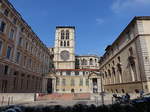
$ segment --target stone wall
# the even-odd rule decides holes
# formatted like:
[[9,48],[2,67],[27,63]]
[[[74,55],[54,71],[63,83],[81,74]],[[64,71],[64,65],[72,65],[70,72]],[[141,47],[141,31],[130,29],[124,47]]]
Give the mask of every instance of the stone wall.
[[9,105],[16,104],[20,104],[24,103],[33,102],[35,99],[35,94],[33,93],[0,93],[0,106]]

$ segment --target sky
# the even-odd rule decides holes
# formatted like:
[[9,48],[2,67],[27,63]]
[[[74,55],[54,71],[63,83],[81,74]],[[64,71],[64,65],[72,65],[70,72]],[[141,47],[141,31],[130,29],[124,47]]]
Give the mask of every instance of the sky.
[[109,45],[113,43],[113,42],[119,35],[127,25],[134,17],[135,16],[150,16],[150,0],[9,0],[14,6],[17,10],[22,16],[25,20],[32,28],[33,30],[39,37],[47,47],[52,47],[54,46],[55,34],[55,30],[56,26],[75,26],[76,28],[76,54],[80,55],[91,54],[101,55],[102,56],[105,51],[105,48]]

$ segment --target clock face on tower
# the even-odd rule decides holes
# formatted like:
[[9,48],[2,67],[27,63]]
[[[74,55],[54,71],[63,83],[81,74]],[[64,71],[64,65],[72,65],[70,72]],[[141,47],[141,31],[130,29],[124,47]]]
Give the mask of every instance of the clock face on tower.
[[62,60],[67,61],[69,59],[70,55],[70,53],[68,51],[64,50],[65,51],[61,51],[60,56]]

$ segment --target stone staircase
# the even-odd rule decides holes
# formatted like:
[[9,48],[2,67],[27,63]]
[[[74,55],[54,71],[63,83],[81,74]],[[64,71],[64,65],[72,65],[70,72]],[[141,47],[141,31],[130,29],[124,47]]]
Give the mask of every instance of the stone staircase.
[[37,97],[38,102],[40,100],[90,100],[91,96],[91,94],[89,93],[54,93],[52,94],[42,94],[38,96]]

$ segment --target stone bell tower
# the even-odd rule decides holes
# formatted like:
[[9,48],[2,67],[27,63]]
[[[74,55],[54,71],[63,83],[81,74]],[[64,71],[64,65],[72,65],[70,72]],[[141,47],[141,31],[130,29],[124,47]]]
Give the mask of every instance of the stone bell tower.
[[75,69],[75,27],[71,26],[58,26],[56,27],[55,40],[54,55],[54,61],[55,69]]

